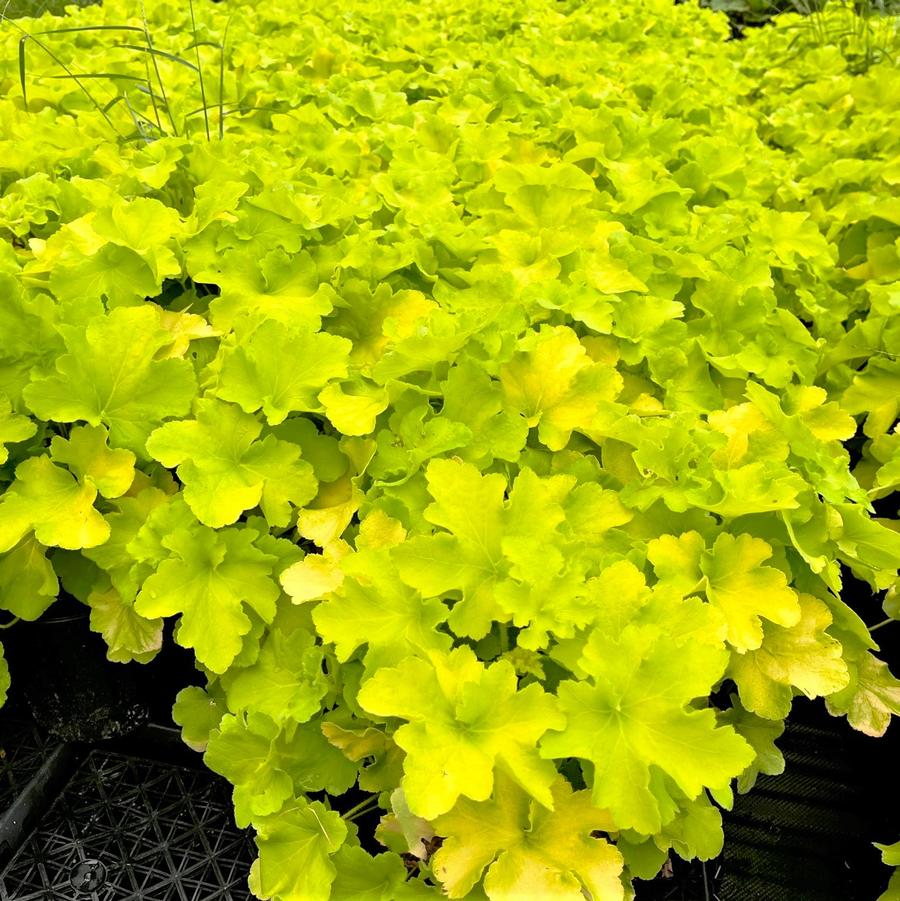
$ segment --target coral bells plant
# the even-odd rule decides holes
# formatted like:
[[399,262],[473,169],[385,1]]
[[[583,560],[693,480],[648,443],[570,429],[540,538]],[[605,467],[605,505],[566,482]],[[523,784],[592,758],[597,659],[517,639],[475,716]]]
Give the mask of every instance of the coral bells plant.
[[[893,56],[853,72],[839,49],[773,26],[731,43],[723,15],[666,1],[365,3],[148,3],[145,17],[121,0],[54,19],[3,22],[0,71],[0,606],[13,618],[38,619],[63,590],[84,603],[114,662],[148,661],[159,651],[167,618],[207,682],[181,691],[173,711],[187,743],[234,786],[235,820],[254,829],[260,856],[249,877],[254,894],[271,901],[630,898],[632,877],[652,878],[671,853],[708,860],[722,849],[721,809],[784,764],[776,744],[796,694],[818,699],[860,731],[879,736],[900,708],[900,689],[866,624],[896,615],[900,533],[887,512],[900,484],[900,292],[900,98]],[[871,586],[871,600],[851,606],[841,593],[849,574]]]

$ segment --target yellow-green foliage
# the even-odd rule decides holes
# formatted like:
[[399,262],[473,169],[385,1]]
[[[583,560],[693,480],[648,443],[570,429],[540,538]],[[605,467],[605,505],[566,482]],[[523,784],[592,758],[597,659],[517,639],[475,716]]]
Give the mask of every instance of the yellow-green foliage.
[[[0,29],[0,605],[16,618],[37,619],[64,587],[86,604],[115,661],[148,660],[159,650],[164,617],[179,617],[174,639],[193,650],[209,686],[182,691],[174,711],[188,742],[235,785],[236,818],[259,833],[253,892],[278,901],[451,898],[623,898],[631,876],[652,877],[670,851],[710,859],[722,846],[719,806],[783,764],[774,744],[796,693],[819,698],[858,729],[880,735],[900,706],[900,692],[863,620],[840,598],[846,567],[895,609],[900,533],[874,506],[900,488],[900,200],[900,90],[889,54],[860,65],[856,44],[825,42],[790,16],[732,43],[724,15],[666,1],[491,0],[174,3],[109,1],[59,20],[21,20]],[[726,677],[737,685],[728,711],[709,702]],[[357,833],[357,815],[381,810],[376,836]]]

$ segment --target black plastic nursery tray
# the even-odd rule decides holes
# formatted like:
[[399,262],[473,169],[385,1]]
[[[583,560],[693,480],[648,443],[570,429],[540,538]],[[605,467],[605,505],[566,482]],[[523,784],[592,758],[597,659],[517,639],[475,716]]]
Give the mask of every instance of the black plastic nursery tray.
[[[88,745],[48,741],[29,720],[4,714],[0,720],[0,901],[250,901],[246,878],[254,854],[252,836],[234,826],[229,785],[199,765],[199,757],[182,746],[176,730],[152,725],[127,738]],[[886,761],[897,753],[893,735],[877,741],[853,734],[844,721],[830,719],[817,706],[796,701],[795,715],[779,743],[788,762],[784,776],[762,778],[725,818],[726,848],[721,859],[703,864],[675,860],[665,875],[638,884],[637,901],[875,901],[888,877],[870,843],[877,839],[890,842],[897,825],[891,822],[891,790],[877,781],[884,778]]]
[[7,901],[248,901],[247,875],[254,853],[251,834],[234,827],[229,786],[215,775],[178,756],[176,731],[151,727],[124,741],[85,746],[46,743],[31,724],[6,718],[0,722],[0,770],[5,814],[0,813],[0,900]]

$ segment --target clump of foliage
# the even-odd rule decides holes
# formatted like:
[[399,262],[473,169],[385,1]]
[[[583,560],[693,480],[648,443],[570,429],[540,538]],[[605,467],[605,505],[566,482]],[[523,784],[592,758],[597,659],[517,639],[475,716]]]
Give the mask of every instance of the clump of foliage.
[[[47,20],[3,25],[0,78],[0,605],[14,617],[37,619],[64,589],[87,605],[114,661],[149,660],[160,650],[164,618],[177,618],[175,641],[192,650],[208,684],[183,690],[173,712],[188,743],[233,784],[236,819],[258,833],[252,889],[262,899],[627,898],[631,877],[653,877],[669,853],[709,859],[722,847],[720,807],[784,764],[776,745],[795,694],[818,697],[860,731],[879,736],[900,708],[900,688],[864,621],[897,614],[898,523],[877,513],[900,485],[900,204],[900,96],[889,56],[856,73],[843,50],[775,26],[729,44],[724,16],[671,2],[362,3],[148,4],[145,18],[122,0],[74,12],[61,33]],[[857,612],[842,600],[842,566],[873,589],[871,608]]]
[[82,6],[99,2],[99,0],[0,0],[0,14],[10,19],[41,16],[45,14],[60,16],[64,15],[67,7],[75,5]]
[[726,13],[731,24],[733,37],[743,37],[747,26],[758,27],[772,22],[775,18],[787,13],[779,25],[802,31],[806,41],[823,46],[838,46],[850,62],[851,71],[863,71],[876,62],[893,56],[898,43],[900,24],[900,0],[700,0],[701,6]]

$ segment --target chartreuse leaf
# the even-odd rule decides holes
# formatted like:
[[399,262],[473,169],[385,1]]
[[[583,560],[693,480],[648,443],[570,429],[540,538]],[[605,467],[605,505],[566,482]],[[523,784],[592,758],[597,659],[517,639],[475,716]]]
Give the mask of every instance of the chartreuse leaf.
[[359,691],[358,700],[363,709],[379,717],[398,717],[408,721],[394,733],[394,740],[406,753],[402,785],[411,811],[429,820],[451,809],[461,794],[478,801],[486,800],[493,790],[495,769],[503,768],[532,796],[549,808],[553,802],[550,787],[555,773],[552,766],[538,758],[535,742],[549,728],[562,728],[563,720],[557,709],[555,699],[534,683],[519,691],[513,666],[503,660],[486,668],[466,646],[446,653],[431,651],[426,658],[408,657],[395,667],[380,669]]
[[111,587],[104,590],[95,590],[88,596],[88,604],[91,608],[90,625],[92,630],[101,634],[108,647],[107,656],[109,660],[119,663],[137,662],[146,663],[153,659],[162,648],[163,622],[161,618],[147,619],[136,612],[132,604],[123,600],[115,588]]
[[323,548],[327,547],[340,540],[362,503],[364,496],[357,484],[357,480],[348,473],[328,485],[322,485],[315,499],[305,508],[299,511],[297,517],[297,529],[299,534]]
[[183,741],[195,751],[202,752],[206,750],[212,730],[217,729],[227,709],[222,699],[211,694],[196,686],[190,686],[178,691],[172,711],[173,720],[181,727]]
[[179,274],[181,268],[171,247],[174,238],[180,237],[183,228],[177,211],[155,199],[142,197],[129,200],[117,199],[110,207],[98,210],[91,216],[90,225],[94,232],[112,244],[132,250],[143,259],[159,283],[165,277]]
[[895,867],[894,873],[892,874],[886,891],[879,897],[878,901],[896,901],[900,896],[900,840],[891,845],[886,845],[875,843],[875,847],[879,849],[882,853],[882,861],[885,865]]
[[[197,529],[197,521],[184,499],[182,493],[154,495],[151,491],[142,491],[137,497],[138,504],[125,506],[128,497],[114,502],[124,516],[117,524],[121,529],[121,539],[124,544],[124,553],[138,562],[147,571],[139,580],[142,585],[147,575],[152,574],[164,560],[170,559],[171,553],[169,543],[170,537],[176,533],[193,531]],[[98,564],[107,569],[107,561],[100,559]],[[121,555],[121,548],[112,563]]]
[[171,343],[168,347],[159,352],[158,359],[183,358],[189,350],[192,341],[220,336],[220,332],[212,327],[203,316],[197,314],[159,308],[158,312],[161,326],[170,334]]
[[759,212],[759,223],[760,233],[771,250],[770,261],[772,265],[792,269],[799,265],[798,259],[820,261],[826,265],[830,262],[833,250],[807,213],[799,212],[783,212],[765,208]]
[[[575,629],[587,626],[597,615],[596,601],[592,595],[598,587],[595,583],[586,585],[577,572],[563,573],[564,557],[560,551],[549,548],[541,558],[535,558],[533,548],[520,545],[518,562],[516,552],[506,544],[507,554],[514,563],[512,574],[525,581],[507,581],[498,587],[498,597],[508,616],[517,627],[525,627],[517,634],[517,648],[534,651],[547,647],[551,640],[551,634],[559,638],[570,638]],[[523,565],[527,560],[533,568],[529,573]]]
[[389,406],[389,395],[386,389],[361,379],[356,379],[351,381],[339,382],[332,382],[319,393],[318,398],[324,408],[326,416],[343,435],[360,436],[369,434],[374,430],[377,416]]
[[69,328],[63,334],[67,352],[56,361],[57,374],[38,379],[24,389],[26,405],[41,419],[67,423],[83,420],[92,426],[107,425],[113,447],[125,447],[142,456],[144,442],[154,427],[166,419],[187,415],[196,392],[196,381],[191,364],[186,360],[156,358],[157,353],[171,342],[171,335],[162,327],[155,309],[146,306],[113,309],[109,314],[91,320],[85,328]]
[[741,653],[760,646],[763,637],[762,618],[786,627],[796,625],[800,618],[800,606],[796,593],[788,586],[786,576],[780,570],[760,564],[772,555],[772,547],[762,539],[743,533],[736,536],[726,532],[719,534],[710,550],[705,550],[705,543],[698,532],[686,532],[679,536],[665,535],[648,542],[648,555],[661,586],[682,596],[704,591],[709,602],[720,610],[726,620],[728,641]]
[[553,810],[546,809],[505,774],[498,774],[491,799],[480,803],[461,798],[452,810],[434,821],[435,830],[445,838],[433,861],[433,871],[449,898],[464,898],[483,877],[485,893],[491,901],[539,901],[546,898],[579,900],[587,897],[614,901],[625,898],[621,879],[622,857],[605,839],[593,837],[592,833],[611,831],[616,827],[606,811],[594,807],[588,790],[575,792],[561,776],[552,784]]
[[8,665],[5,657],[2,643],[0,643],[0,706],[4,705],[6,700],[8,691],[10,687],[10,677]]
[[384,853],[373,856],[361,848],[345,844],[331,857],[338,874],[331,888],[331,901],[410,901],[441,897],[438,889],[419,879],[407,879],[409,873],[399,855]]
[[785,771],[785,758],[775,744],[784,732],[785,726],[783,721],[766,719],[749,712],[742,706],[738,697],[733,695],[731,699],[733,707],[719,715],[719,722],[729,725],[751,745],[756,754],[754,761],[738,778],[737,789],[739,793],[746,793],[753,787],[760,773],[768,775],[779,775]]
[[[694,596],[684,599],[657,584],[652,590],[648,589],[642,573],[631,561],[621,560],[603,569],[597,577],[589,581],[589,597],[597,608],[592,619],[593,627],[614,638],[630,624],[658,626],[663,623],[665,630],[675,642],[688,638],[718,647],[724,642],[726,631],[724,620],[718,609]],[[577,668],[577,662],[570,658],[569,662]]]
[[275,603],[280,592],[271,574],[277,558],[258,550],[253,543],[257,533],[249,529],[215,531],[199,526],[192,529],[179,529],[163,537],[161,542],[170,554],[144,582],[134,604],[135,611],[148,619],[182,614],[177,637],[179,643],[194,650],[198,661],[215,673],[224,673],[241,649],[241,638],[251,630],[252,622],[244,608],[245,604],[268,623],[275,616]]
[[279,727],[264,715],[255,713],[248,715],[225,715],[210,736],[203,760],[210,769],[226,777],[234,786],[235,817],[238,824],[245,827],[257,816],[262,817],[278,812],[294,793],[293,779],[284,768],[274,744],[280,732]]
[[280,580],[283,588],[295,604],[301,604],[325,598],[342,584],[345,575],[340,566],[340,559],[352,552],[350,546],[340,539],[329,544],[321,554],[308,554],[301,560],[292,565],[282,573]]
[[881,435],[873,440],[867,450],[867,455],[871,457],[867,464],[872,468],[871,487],[869,493],[870,497],[875,498],[886,496],[900,488],[900,424],[889,434]]
[[147,451],[166,466],[175,467],[184,485],[184,498],[198,519],[207,526],[218,527],[234,523],[244,511],[260,505],[270,525],[286,526],[290,520],[292,506],[302,506],[316,496],[317,484],[311,465],[300,459],[300,449],[271,435],[258,440],[263,427],[255,417],[244,413],[234,405],[206,398],[197,403],[195,419],[168,423],[153,432],[147,442]]
[[675,644],[658,627],[627,628],[618,640],[593,632],[578,663],[590,678],[585,681],[563,681],[558,690],[560,706],[567,719],[566,729],[549,732],[541,741],[541,755],[548,758],[577,757],[594,763],[593,796],[596,805],[610,810],[618,827],[634,829],[647,835],[657,833],[676,812],[668,779],[689,799],[696,798],[704,788],[724,788],[753,761],[752,748],[729,727],[718,727],[713,710],[691,708],[691,701],[706,695],[724,672],[728,657],[726,650],[690,639]]
[[[223,294],[210,304],[211,321],[218,328],[229,330],[263,319],[277,321],[295,328],[318,329],[323,315],[331,311],[334,291],[329,284],[320,285],[315,263],[307,252],[289,253],[279,247],[260,253],[251,246],[214,254],[214,264],[197,273],[197,279],[220,285]],[[297,233],[292,227],[291,240],[295,240]]]
[[349,360],[365,374],[370,374],[375,364],[397,344],[425,332],[429,315],[437,308],[437,304],[418,290],[394,290],[385,280],[373,285],[361,279],[347,280],[335,305],[337,310],[329,320],[330,330],[352,341]]
[[665,534],[650,540],[647,545],[647,557],[653,567],[659,586],[682,597],[698,592],[703,586],[700,564],[705,548],[704,538],[696,530],[677,535]]
[[320,711],[321,702],[328,689],[328,682],[323,671],[323,655],[321,647],[316,645],[314,634],[301,626],[290,627],[285,616],[280,615],[261,646],[257,660],[251,666],[229,671],[222,678],[229,709],[233,711],[254,710],[265,714],[279,725],[289,721],[304,722]]
[[677,814],[664,828],[660,835],[654,837],[654,841],[659,845],[674,849],[677,854],[684,859],[711,860],[720,855],[724,845],[724,835],[722,827],[722,816],[719,809],[710,800],[705,792],[695,799],[681,802]]
[[[334,642],[337,659],[345,662],[357,648],[364,644],[368,645],[365,659],[368,670],[388,665],[408,655],[433,650],[448,651],[452,643],[451,636],[435,630],[447,617],[449,610],[440,599],[423,600],[421,594],[400,581],[391,553],[391,544],[374,547],[364,547],[355,554],[344,557],[337,566],[344,576],[325,601],[315,608],[313,617],[318,633],[327,641]],[[406,533],[402,528],[394,538],[402,541]],[[365,522],[369,523],[376,517],[370,515]]]
[[614,400],[622,387],[622,380],[615,368],[605,363],[594,363],[572,328],[561,327],[544,327],[538,332],[530,333],[521,343],[522,349],[499,371],[506,409],[523,417],[529,427],[537,427],[540,441],[552,450],[561,450],[568,443],[572,430],[589,430],[604,405]]
[[349,459],[342,450],[337,437],[333,435],[320,432],[312,419],[305,417],[293,417],[278,426],[271,428],[271,433],[281,440],[298,445],[301,449],[301,456],[312,465],[318,481],[329,483],[334,482],[347,473],[349,466]]
[[[318,396],[330,381],[346,377],[350,342],[343,338],[325,333],[292,329],[275,320],[266,320],[238,345],[225,353],[217,391],[218,397],[237,403],[247,413],[262,410],[268,422],[273,425],[283,422],[290,412],[317,411],[323,408]],[[338,397],[328,394],[333,405],[338,402]]]
[[867,735],[878,737],[884,735],[891,721],[892,715],[900,715],[900,681],[893,676],[886,663],[867,651],[863,651],[857,658],[848,660],[849,685],[826,698],[826,704],[830,713],[835,716],[846,715],[850,726]]
[[896,419],[900,403],[900,362],[894,357],[873,356],[862,371],[855,374],[852,382],[844,392],[841,402],[842,407],[850,414],[867,413],[864,429],[866,435],[873,438],[887,431]]
[[336,796],[346,792],[356,779],[358,767],[328,743],[323,735],[320,720],[283,730],[264,714],[254,712],[249,714],[225,715],[215,729],[210,733],[204,759],[209,767],[233,782],[236,821],[243,826],[279,811],[286,802],[303,792],[327,792]]
[[[359,765],[359,788],[365,791],[377,792],[391,790],[397,785],[402,776],[402,763],[403,753],[382,729],[368,725],[369,720],[357,720],[352,718],[346,709],[339,708],[329,713],[321,724],[322,734],[333,747],[339,749],[347,759]],[[412,816],[407,807],[405,812]],[[401,793],[403,789],[393,789]]]
[[856,431],[856,422],[834,402],[826,403],[827,394],[824,389],[812,386],[788,387],[784,401],[754,382],[747,382],[746,394],[775,428],[778,436],[788,441],[793,457],[816,484],[819,492],[826,500],[841,503],[847,498],[866,504],[866,494],[848,470],[846,454],[836,442],[852,438]]
[[[629,514],[620,517],[600,488],[594,493],[588,485],[575,490],[576,477],[561,474],[543,478],[524,467],[518,474],[506,500],[505,479],[498,474],[481,475],[474,466],[457,460],[434,460],[426,471],[429,492],[435,501],[424,510],[425,519],[450,531],[428,536],[418,536],[398,546],[394,552],[402,579],[426,595],[460,594],[447,619],[455,633],[481,639],[489,630],[493,620],[528,628],[520,634],[522,646],[532,650],[547,645],[550,631],[559,636],[570,636],[574,628],[586,626],[597,612],[591,586],[584,581],[587,565],[578,554],[588,541],[595,541],[611,526],[628,520]],[[572,528],[579,532],[573,540]]]
[[483,475],[472,465],[450,460],[435,460],[430,463],[426,471],[429,492],[434,501],[425,509],[425,519],[445,530],[430,536],[417,536],[398,546],[394,553],[401,579],[428,599],[456,590],[463,596],[451,612],[450,623],[457,633],[480,639],[488,632],[491,620],[504,618],[493,595],[496,584],[505,577],[508,564],[504,560],[501,547],[504,523],[504,498],[507,482],[500,474]]
[[182,231],[178,212],[158,200],[140,197],[130,201],[114,195],[95,199],[100,207],[64,225],[39,246],[29,269],[32,276],[48,273],[50,290],[62,301],[69,303],[85,297],[106,299],[110,306],[133,304],[156,294],[165,278],[180,275],[181,266],[173,250],[174,240]]
[[[154,555],[152,561],[145,558],[139,542],[133,549],[129,544],[143,531],[144,536],[148,535],[154,527],[154,511],[168,506],[171,502],[171,495],[138,476],[128,494],[112,501],[113,510],[105,516],[111,531],[109,539],[101,545],[85,550],[84,556],[95,563],[106,572],[112,585],[124,601],[133,602],[144,579],[152,573],[156,565],[169,552],[160,546],[158,555]],[[180,505],[187,517],[185,526],[193,524],[193,518],[182,500]]]
[[887,845],[876,843],[874,845],[882,851],[882,860],[886,865],[893,866],[900,866],[900,840],[891,845]]
[[515,461],[525,444],[529,426],[523,417],[504,408],[502,387],[474,362],[463,360],[451,369],[441,386],[443,397],[441,415],[468,428],[474,438],[457,452],[461,458],[477,466],[489,466],[495,459]]
[[828,696],[846,687],[849,681],[847,666],[842,658],[843,650],[841,643],[826,632],[833,619],[826,604],[811,595],[800,594],[801,620],[795,625],[787,628],[766,622],[762,647],[732,656],[728,673],[737,685],[741,701],[747,710],[770,719],[784,719],[790,711],[794,688],[808,697]]
[[762,618],[787,628],[797,624],[802,616],[797,594],[787,585],[787,577],[778,569],[760,564],[772,555],[771,546],[761,539],[745,534],[733,535],[723,532],[718,536],[711,549],[701,558],[701,569],[706,577],[706,594],[709,601],[723,612],[728,628],[728,640],[739,652],[759,647],[762,641]]
[[108,445],[108,432],[103,426],[77,426],[70,431],[68,438],[55,435],[50,446],[50,455],[54,462],[65,465],[80,481],[93,484],[102,496],[108,498],[118,498],[128,490],[134,478],[136,457],[131,451],[124,449],[110,449]]
[[13,616],[29,621],[36,620],[55,600],[59,591],[59,584],[52,565],[46,555],[46,548],[31,535],[23,539],[11,550],[0,557],[0,608],[9,611]]
[[13,412],[9,400],[5,397],[0,396],[0,464],[6,463],[9,458],[9,451],[6,445],[24,441],[36,434],[38,426],[26,416]]
[[334,796],[343,795],[356,781],[360,771],[357,762],[351,761],[337,748],[331,744],[322,731],[325,724],[321,718],[316,718],[295,728],[286,729],[277,743],[278,752],[291,775],[297,792],[326,792]]
[[41,544],[75,550],[101,544],[109,537],[110,527],[93,505],[98,490],[90,484],[81,484],[66,470],[53,464],[48,456],[26,458],[16,469],[16,479],[0,499],[0,553],[10,550],[33,531],[35,537]]
[[900,533],[874,518],[869,518],[860,507],[849,504],[840,504],[829,508],[840,517],[840,525],[834,530],[838,556],[847,563],[856,576],[865,580],[876,590],[888,589],[894,584],[900,564]]
[[[518,648],[534,651],[549,646],[552,636],[558,640],[571,638],[577,629],[582,629],[606,614],[619,599],[622,585],[617,586],[613,571],[617,564],[604,568],[599,577],[587,579],[587,571],[595,567],[608,526],[623,522],[598,485],[588,483],[573,489],[575,478],[561,474],[542,479],[526,468],[520,471],[510,492],[502,549],[510,565],[510,578],[498,586],[496,594],[505,613],[520,630],[516,638]],[[622,566],[630,566],[643,587],[643,578],[631,564],[622,562]]]
[[704,792],[693,800],[684,799],[676,790],[677,808],[674,815],[656,835],[642,841],[638,834],[628,831],[620,834],[616,845],[625,858],[626,865],[630,874],[643,879],[651,879],[658,874],[671,848],[682,859],[712,860],[721,853],[724,843],[721,813]]
[[620,834],[616,843],[617,848],[623,856],[627,875],[631,878],[652,879],[658,875],[668,856],[666,849],[661,849],[652,838],[642,838],[636,833],[625,832]]
[[347,835],[347,827],[339,814],[326,808],[321,802],[296,799],[275,816],[255,819],[259,857],[251,871],[250,886],[254,894],[261,899],[277,899],[281,901],[329,901],[337,870],[332,857],[344,843]]
[[376,837],[383,845],[401,854],[410,854],[420,860],[428,859],[429,853],[427,842],[431,842],[435,836],[434,829],[428,821],[411,813],[402,788],[398,788],[391,792],[390,801],[391,813],[383,815],[376,830]]
[[377,452],[367,470],[384,485],[403,485],[420,470],[427,461],[442,454],[465,447],[472,439],[472,434],[467,426],[436,415],[428,401],[416,392],[408,391],[394,402],[394,413],[388,419],[388,428],[379,430],[376,439]]

